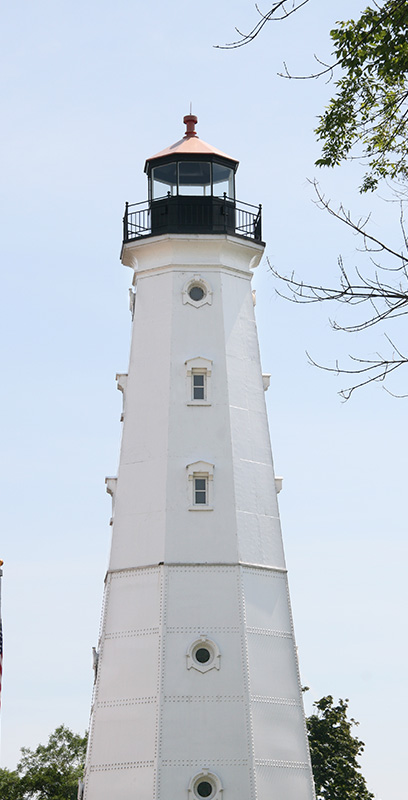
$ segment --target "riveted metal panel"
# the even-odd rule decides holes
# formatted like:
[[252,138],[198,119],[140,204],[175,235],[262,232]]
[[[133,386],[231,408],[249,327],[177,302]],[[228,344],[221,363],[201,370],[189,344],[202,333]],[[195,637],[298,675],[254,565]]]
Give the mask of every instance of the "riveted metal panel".
[[[167,630],[165,647],[164,674],[164,689],[165,695],[181,695],[211,697],[227,696],[233,698],[244,695],[244,681],[242,671],[244,657],[240,631],[237,626],[234,631],[228,626],[215,628],[181,628]],[[207,635],[218,647],[220,651],[219,669],[214,668],[203,674],[193,668],[187,669],[187,648],[201,635]]]
[[110,579],[110,594],[106,617],[106,634],[112,634],[119,632],[129,632],[157,628],[160,622],[161,578],[161,569],[149,569],[129,570],[111,574]]
[[182,759],[163,762],[160,774],[158,800],[187,800],[187,791],[191,778],[206,768],[219,777],[223,788],[223,797],[233,800],[249,800],[251,796],[251,790],[249,778],[249,761],[236,758],[230,759],[223,759],[217,758],[207,762],[202,759]]
[[[92,743],[91,762],[92,769],[103,768],[116,769],[133,763],[153,762],[156,752],[157,710],[156,703],[145,703],[131,703],[105,707],[97,709]],[[144,735],[139,735],[142,730]]]
[[265,698],[265,700],[256,700],[252,702],[252,717],[254,740],[254,753],[256,759],[270,759],[286,761],[307,762],[308,758],[304,725],[303,711],[300,704],[286,702],[282,703]]
[[270,571],[254,570],[243,568],[243,580],[245,607],[245,617],[247,628],[266,629],[272,631],[291,633],[292,629],[290,612],[288,603],[287,580],[285,574]]
[[292,639],[281,635],[248,633],[247,637],[250,687],[252,695],[258,695],[270,697],[298,699],[300,692],[295,657],[294,647]]
[[145,631],[138,635],[134,634],[114,635],[110,638],[105,639],[102,653],[100,675],[98,685],[98,697],[109,700],[156,695],[158,688],[159,656],[159,638],[158,629]]
[[208,628],[216,626],[238,626],[239,620],[238,567],[214,567],[210,565],[199,567],[168,567],[168,591],[166,599],[167,613],[167,626],[188,626],[196,628]]
[[267,764],[263,763],[257,764],[256,769],[257,793],[258,800],[287,800],[292,797],[296,800],[313,800],[313,794],[312,783],[308,766],[303,764],[281,764],[271,762]]
[[147,766],[143,764],[123,764],[121,767],[109,768],[92,769],[86,784],[85,796],[95,797],[99,800],[130,800],[130,798],[134,798],[138,800],[152,800],[153,796],[154,778],[155,772],[153,766]]
[[172,733],[164,737],[161,746],[162,759],[201,759],[206,764],[213,759],[243,759],[249,756],[247,743],[245,710],[242,697],[235,701],[225,700],[220,696],[217,703],[205,698],[195,698],[187,697],[182,700],[175,698],[163,704],[163,730]]

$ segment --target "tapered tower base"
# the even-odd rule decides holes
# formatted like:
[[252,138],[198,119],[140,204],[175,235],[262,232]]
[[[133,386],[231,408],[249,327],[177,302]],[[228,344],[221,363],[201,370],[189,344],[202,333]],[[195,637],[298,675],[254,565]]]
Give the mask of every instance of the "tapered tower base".
[[[118,377],[118,386],[124,392],[123,431],[118,477],[106,480],[113,502],[113,537],[106,585],[85,777],[84,800],[301,800],[313,799],[313,786],[288,591],[266,410],[250,280],[264,247],[253,235],[167,232],[157,236],[149,234],[124,242],[121,261],[134,270],[134,318],[129,373]],[[162,173],[152,171],[152,181],[175,172],[165,151]],[[197,159],[181,174],[207,174]],[[215,156],[211,176],[221,164],[236,163],[223,154],[219,165]]]

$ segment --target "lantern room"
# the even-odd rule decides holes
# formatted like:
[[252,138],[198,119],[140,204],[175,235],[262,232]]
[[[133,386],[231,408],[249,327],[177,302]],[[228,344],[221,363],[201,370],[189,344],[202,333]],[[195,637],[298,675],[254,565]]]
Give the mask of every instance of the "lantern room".
[[145,169],[148,179],[148,203],[126,204],[124,223],[124,242],[141,237],[175,233],[218,234],[225,233],[261,241],[261,208],[237,201],[235,191],[235,175],[239,162],[200,139],[196,132],[197,116],[191,114],[184,116],[186,131],[183,138],[164,150],[147,159]]

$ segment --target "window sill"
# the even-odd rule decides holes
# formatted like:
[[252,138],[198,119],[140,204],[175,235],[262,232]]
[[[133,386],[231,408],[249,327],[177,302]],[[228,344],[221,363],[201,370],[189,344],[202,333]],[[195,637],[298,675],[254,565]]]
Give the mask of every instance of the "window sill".
[[204,503],[201,507],[200,505],[195,506],[191,506],[187,509],[190,511],[205,511],[203,512],[209,511],[213,511],[213,507],[207,506],[204,505]]
[[189,406],[210,406],[212,405],[211,402],[203,400],[190,400],[192,401],[188,401],[187,404]]

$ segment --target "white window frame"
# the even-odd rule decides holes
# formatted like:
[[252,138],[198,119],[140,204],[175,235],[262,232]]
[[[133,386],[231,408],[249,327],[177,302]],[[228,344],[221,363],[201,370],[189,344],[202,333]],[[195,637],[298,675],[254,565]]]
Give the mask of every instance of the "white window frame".
[[[206,371],[201,371],[193,368],[191,377],[192,379],[192,387],[191,385],[192,393],[192,400],[195,401],[197,400],[206,401],[207,395],[206,375]],[[196,396],[196,392],[198,395],[202,394],[202,396]],[[200,381],[196,380],[197,379],[201,379]]]
[[[199,672],[204,673],[213,669],[220,670],[220,651],[216,643],[210,639],[205,635],[201,635],[201,637],[193,642],[189,647],[186,654],[187,668],[188,670],[193,669]],[[207,649],[210,655],[208,662],[202,663],[195,658],[195,654],[199,648],[203,648]]]
[[212,785],[213,789],[212,794],[210,795],[208,800],[221,800],[223,792],[223,786],[218,776],[207,768],[203,768],[201,772],[195,775],[190,781],[188,789],[188,800],[201,800],[200,796],[197,792],[197,788],[200,782],[207,781]]
[[[182,300],[183,304],[189,304],[196,308],[199,308],[206,304],[211,305],[212,303],[212,290],[211,286],[203,276],[199,274],[196,274],[184,284],[182,292]],[[189,293],[193,286],[198,286],[203,289],[204,295],[201,300],[196,301],[191,298]]]
[[[194,474],[193,479],[193,505],[205,506],[208,505],[209,494],[208,487],[208,476],[206,475]],[[204,501],[198,500],[198,496],[203,497]]]
[[[200,356],[195,358],[189,359],[185,362],[186,370],[186,389],[187,405],[196,406],[211,406],[211,386],[212,364],[213,362],[209,359]],[[204,399],[194,399],[194,375],[204,375]]]
[[[200,461],[187,465],[188,488],[189,498],[189,511],[212,511],[213,479],[214,465],[203,461]],[[196,479],[205,479],[206,500],[205,504],[195,502],[195,483]]]

